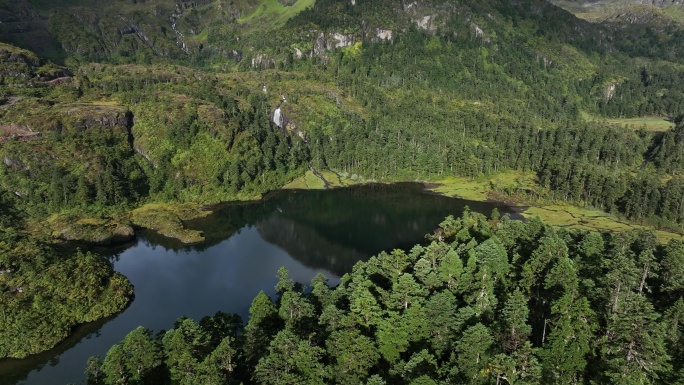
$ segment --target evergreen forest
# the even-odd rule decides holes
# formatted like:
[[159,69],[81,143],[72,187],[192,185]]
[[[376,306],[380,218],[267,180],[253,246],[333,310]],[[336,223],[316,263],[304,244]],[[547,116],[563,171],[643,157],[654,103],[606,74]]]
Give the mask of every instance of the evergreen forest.
[[505,172],[527,176],[531,184],[501,188],[485,181],[490,198],[535,207],[556,205],[601,211],[620,221],[669,233],[669,242],[649,231],[589,232],[555,228],[534,219],[526,223],[470,213],[461,218],[448,218],[426,242],[410,250],[388,251],[358,265],[333,289],[320,276],[306,288],[279,272],[278,297],[257,296],[247,323],[223,312],[199,321],[181,319],[165,333],[138,328],[106,354],[87,363],[90,383],[341,383],[386,384],[477,383],[502,384],[562,383],[671,384],[683,382],[681,341],[684,197],[684,11],[680,3],[660,8],[629,3],[629,9],[599,19],[559,8],[573,2],[537,0],[199,0],[192,2],[176,0],[17,0],[0,3],[0,358],[21,358],[51,349],[78,325],[121,312],[133,297],[133,286],[93,248],[131,241],[139,228],[150,228],[188,243],[201,241],[203,235],[183,229],[183,221],[202,215],[203,205],[256,199],[306,175],[330,175],[354,183],[375,182],[467,180],[487,181]]
[[426,241],[406,252],[401,250],[385,251],[365,262],[358,262],[337,287],[330,288],[321,274],[306,287],[289,279],[287,269],[278,270],[277,297],[273,300],[262,291],[252,302],[249,320],[243,325],[240,316],[220,313],[197,320],[179,318],[170,330],[155,334],[141,327],[130,332],[121,342],[111,347],[104,358],[92,356],[87,365],[88,383],[93,384],[491,384],[676,384],[684,381],[682,345],[684,306],[684,242],[674,241],[662,246],[651,234],[640,232],[611,234],[557,230],[536,220],[525,223],[493,214],[490,220],[481,214],[467,212],[460,218],[448,217]]

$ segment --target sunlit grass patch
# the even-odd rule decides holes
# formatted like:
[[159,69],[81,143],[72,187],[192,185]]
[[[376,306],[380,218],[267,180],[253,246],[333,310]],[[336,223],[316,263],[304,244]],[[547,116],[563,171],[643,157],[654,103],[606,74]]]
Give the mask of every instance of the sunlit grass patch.
[[597,22],[603,19],[607,16],[607,14],[602,12],[578,12],[574,15],[579,18],[586,20],[590,22]]
[[673,5],[663,8],[663,12],[670,17],[675,20],[682,22],[684,22],[684,7],[680,4],[673,4]]
[[29,222],[27,229],[33,236],[40,237],[50,238],[54,240],[73,241],[102,244],[108,244],[124,242],[134,238],[134,230],[128,223],[115,216],[103,215],[105,216],[89,216],[81,217],[85,214],[75,211],[57,214],[53,214],[44,221],[33,221]]
[[517,171],[510,171],[497,174],[493,176],[474,179],[459,177],[451,177],[435,182],[439,185],[430,188],[428,190],[448,196],[477,201],[486,201],[489,197],[489,193],[495,190],[502,191],[508,191],[512,193],[517,191],[533,189],[536,185],[536,176],[532,173],[528,173]]
[[637,130],[642,128],[648,131],[660,132],[668,130],[675,126],[673,122],[669,121],[662,117],[649,117],[627,118],[604,118],[591,115],[587,113],[582,113],[583,118],[590,122],[605,122],[612,125],[616,125],[625,127],[629,129]]
[[201,231],[186,229],[182,222],[188,220],[209,215],[211,211],[201,210],[196,204],[148,204],[130,212],[130,216],[131,220],[134,225],[154,230],[165,236],[178,239],[184,243],[194,243],[204,241]]
[[313,174],[312,170],[307,170],[305,174],[295,179],[287,184],[283,186],[283,189],[324,189],[325,186],[323,181],[319,178]]
[[[599,210],[588,209],[567,205],[550,205],[539,207],[530,207],[521,214],[527,218],[538,217],[548,224],[555,226],[584,230],[605,231],[615,232],[626,231],[641,229],[653,229],[648,227],[627,222],[612,215]],[[681,239],[682,235],[665,231],[657,230],[655,232],[658,239],[662,242],[666,242],[672,239]]]
[[[306,189],[310,190],[319,189],[325,189],[325,183],[310,170],[307,170],[305,174],[293,180],[282,187],[284,189]],[[328,170],[320,170],[319,172],[328,183],[328,187],[343,187],[361,183],[363,183],[359,180],[350,178],[345,175],[336,173],[336,172]]]
[[253,13],[238,19],[238,23],[243,23],[267,18],[276,22],[270,26],[274,26],[284,24],[289,19],[293,17],[308,7],[312,6],[315,2],[315,0],[298,0],[291,6],[284,6],[277,0],[263,0],[257,7]]
[[620,231],[625,231],[640,227],[619,220],[619,219],[599,210],[584,209],[568,205],[550,205],[541,207],[531,207],[522,213],[526,218],[539,217],[545,222],[552,225],[564,227],[571,226],[597,230]]
[[354,179],[350,178],[348,174],[344,173],[337,173],[333,171],[325,170],[320,171],[323,176],[328,182],[330,187],[344,187],[353,185],[363,183],[359,178]]
[[[532,200],[530,207],[521,214],[527,218],[539,217],[549,225],[589,231],[627,231],[639,229],[652,229],[652,228],[632,223],[600,210],[583,208],[570,205],[545,205],[543,201]],[[427,188],[428,190],[448,196],[477,201],[486,201],[492,192],[502,192],[514,197],[518,193],[523,193],[538,189],[535,174],[530,172],[509,171],[485,178],[473,179],[458,177],[451,177],[436,182],[436,186]],[[655,230],[656,236],[662,242],[666,242],[672,239],[682,239],[683,235],[660,230]],[[523,202],[529,202],[523,198]]]
[[430,187],[429,190],[446,196],[455,197],[477,201],[483,201],[487,199],[487,196],[490,190],[489,180],[476,180],[458,177],[451,177],[438,181],[438,185],[434,187]]

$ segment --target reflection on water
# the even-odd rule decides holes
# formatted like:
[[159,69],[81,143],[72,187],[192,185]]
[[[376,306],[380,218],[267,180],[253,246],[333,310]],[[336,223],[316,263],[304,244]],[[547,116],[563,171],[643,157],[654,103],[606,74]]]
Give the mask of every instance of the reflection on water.
[[60,355],[75,346],[84,339],[95,338],[99,337],[101,327],[116,316],[112,316],[97,321],[81,325],[75,328],[73,334],[53,349],[42,353],[31,356],[25,359],[12,359],[0,360],[0,384],[14,384],[27,377],[30,372],[42,370],[46,366],[52,367],[60,364]]
[[129,278],[135,287],[136,298],[130,307],[117,316],[78,328],[73,336],[51,351],[22,360],[0,360],[0,384],[54,384],[81,383],[87,358],[92,355],[104,355],[109,347],[122,339],[131,330],[140,325],[156,331],[168,328],[182,315],[197,319],[220,311],[237,313],[246,319],[251,301],[261,289],[273,296],[277,269],[285,265],[294,281],[309,282],[319,271],[329,277],[331,286],[359,260],[364,260],[382,250],[411,247],[437,226],[447,214],[459,215],[466,203],[474,210],[488,214],[496,206],[503,214],[508,210],[500,205],[464,201],[426,194],[418,184],[364,186],[326,191],[281,191],[271,194],[264,201],[222,205],[211,216],[189,222],[187,226],[203,231],[207,241],[197,245],[188,246],[151,232],[144,232],[135,243],[125,250],[114,250],[112,257],[115,268]]
[[423,240],[425,234],[434,230],[446,215],[459,215],[467,204],[471,210],[489,215],[495,207],[502,213],[510,213],[513,218],[521,218],[507,206],[491,202],[476,202],[460,200],[426,193],[420,183],[400,183],[391,185],[367,185],[344,189],[307,191],[278,191],[269,195],[266,200],[254,203],[225,205],[217,210],[215,215],[189,222],[191,227],[203,231],[207,241],[200,248],[225,239],[233,232],[247,225],[255,225],[263,239],[284,249],[293,257],[308,267],[326,269],[340,276],[349,271],[355,263],[385,250],[400,248],[406,249]]

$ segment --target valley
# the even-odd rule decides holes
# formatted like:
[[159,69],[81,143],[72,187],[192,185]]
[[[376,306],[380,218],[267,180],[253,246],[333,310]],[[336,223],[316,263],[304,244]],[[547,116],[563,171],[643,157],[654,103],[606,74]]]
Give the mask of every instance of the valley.
[[[464,212],[445,220],[447,212],[420,227],[423,235],[400,240],[406,256],[386,248],[367,255],[369,262],[337,271],[338,289],[313,281],[309,292],[281,275],[269,296],[256,295],[263,310],[228,328],[221,315],[200,325],[181,319],[162,337],[138,330],[132,336],[150,355],[134,365],[126,338],[109,353],[89,361],[90,382],[111,384],[118,375],[128,383],[179,383],[202,377],[201,383],[436,383],[440,382],[563,383],[675,383],[682,378],[680,253],[684,216],[684,11],[678,1],[542,1],[345,0],[173,1],[19,0],[0,4],[0,305],[0,357],[25,358],[53,348],[80,324],[112,316],[131,304],[135,289],[101,253],[150,230],[174,239],[172,249],[193,248],[242,228],[230,222],[200,231],[187,224],[205,220],[222,204],[268,206],[271,194],[310,194],[389,187],[398,182],[424,182],[434,194],[515,205],[527,222]],[[330,227],[337,219],[321,215],[289,233],[285,222],[274,219],[265,239],[292,239]],[[578,337],[578,356],[555,362],[561,330]],[[444,306],[461,310],[425,336],[415,331],[421,320],[449,313]],[[293,368],[277,360],[283,346],[298,347],[298,362],[313,366]],[[629,315],[642,314],[632,341],[622,329]],[[373,366],[345,368],[342,360],[364,356]],[[305,252],[322,258],[330,242],[314,242]],[[174,329],[197,335],[198,347],[173,337]],[[467,339],[492,340],[478,352],[466,352]],[[403,325],[397,336],[415,334],[415,339],[389,340],[389,325]],[[637,367],[629,357],[639,353],[650,363]],[[465,360],[466,353],[483,357],[484,366]],[[550,243],[559,254],[542,259]],[[228,370],[227,362],[239,362],[241,370]],[[640,308],[624,310],[625,300]],[[570,309],[563,300],[583,305]],[[442,250],[432,258],[429,247]],[[294,245],[286,251],[304,253]]]

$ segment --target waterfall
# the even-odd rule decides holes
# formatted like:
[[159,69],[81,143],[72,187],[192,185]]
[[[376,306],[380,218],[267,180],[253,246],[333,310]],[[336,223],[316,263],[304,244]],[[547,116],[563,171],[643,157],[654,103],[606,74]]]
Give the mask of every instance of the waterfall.
[[283,128],[283,118],[282,116],[280,107],[278,107],[275,111],[273,115],[273,123],[275,123],[278,127]]

